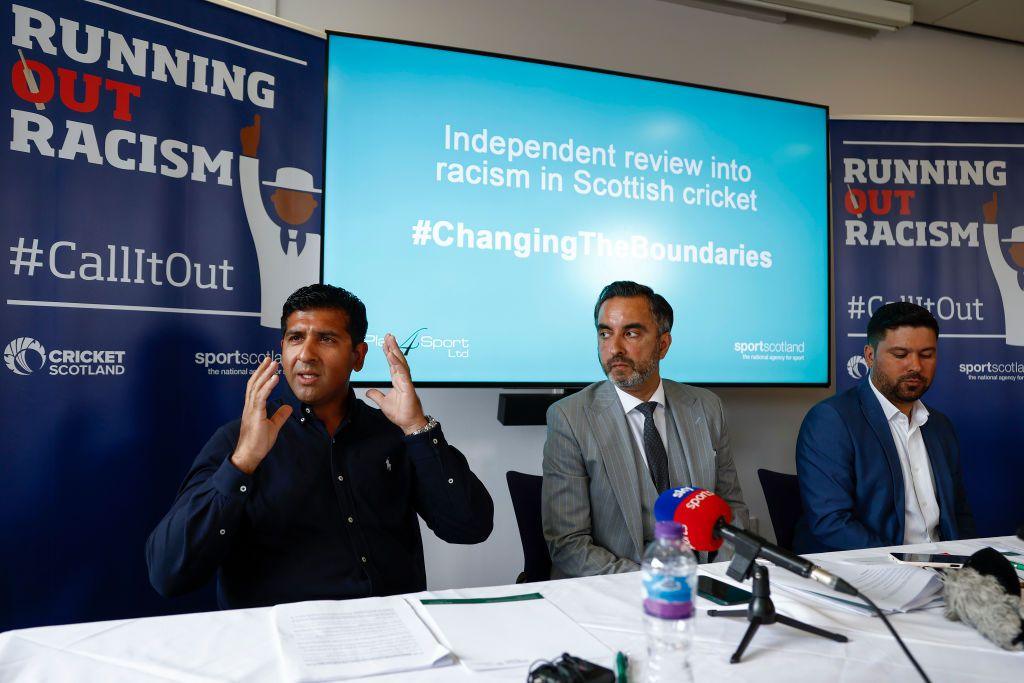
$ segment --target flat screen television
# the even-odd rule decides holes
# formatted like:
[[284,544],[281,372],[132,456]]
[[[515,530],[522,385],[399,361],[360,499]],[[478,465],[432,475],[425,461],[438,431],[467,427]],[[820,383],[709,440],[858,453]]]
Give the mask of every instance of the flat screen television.
[[379,346],[391,331],[407,354],[417,386],[580,386],[604,378],[597,359],[593,306],[602,287],[615,280],[635,280],[666,296],[675,313],[672,347],[661,365],[661,376],[702,385],[829,385],[830,375],[827,107],[811,104],[541,61],[340,33],[328,34],[322,281],[348,288],[367,304],[369,322],[367,362],[353,380],[357,386],[387,384],[390,375]]

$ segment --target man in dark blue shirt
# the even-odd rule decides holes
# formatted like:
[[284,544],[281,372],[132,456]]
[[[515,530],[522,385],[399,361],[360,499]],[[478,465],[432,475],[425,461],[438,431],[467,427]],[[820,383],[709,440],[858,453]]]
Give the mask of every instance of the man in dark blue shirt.
[[282,316],[282,367],[287,382],[282,399],[266,404],[279,379],[277,363],[267,358],[248,380],[242,417],[221,427],[201,451],[180,488],[174,504],[149,537],[146,550],[151,584],[165,597],[198,589],[217,573],[219,605],[228,609],[316,599],[340,599],[420,591],[427,587],[417,512],[440,539],[457,544],[484,542],[492,529],[493,503],[485,487],[471,471],[463,454],[446,442],[437,421],[425,415],[413,385],[407,361],[392,335],[386,336],[383,349],[390,367],[393,389],[386,395],[374,388],[366,393],[380,408],[375,410],[356,398],[349,385],[350,374],[361,369],[367,353],[365,306],[348,291],[327,285],[311,285],[294,292],[285,303]]

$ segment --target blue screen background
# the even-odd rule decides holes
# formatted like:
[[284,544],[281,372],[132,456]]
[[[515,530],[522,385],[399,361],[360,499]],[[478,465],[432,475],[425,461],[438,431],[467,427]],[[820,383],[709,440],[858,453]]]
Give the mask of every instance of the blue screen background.
[[[673,344],[661,366],[662,376],[692,383],[827,383],[829,358],[826,109],[817,107],[565,67],[331,34],[329,40],[324,207],[324,281],[354,291],[368,306],[370,349],[364,369],[352,380],[387,384],[389,373],[378,343],[388,331],[407,346],[414,379],[419,383],[582,384],[603,378],[597,359],[593,306],[601,287],[619,278],[640,281],[664,295],[674,308]],[[566,235],[595,231],[612,240],[641,235],[652,241],[771,251],[771,268],[714,265],[580,253],[572,261],[550,252],[519,258],[513,252],[413,244],[413,226],[420,221],[461,223],[472,229]],[[462,131],[587,145],[616,147],[616,168],[445,150],[445,124]],[[635,175],[674,185],[674,203],[583,195],[572,190],[576,169],[611,178]],[[491,166],[523,168],[530,173],[530,189],[449,183],[435,179],[438,161]],[[682,186],[705,187],[757,192],[757,212],[683,203]],[[703,160],[701,175],[687,176],[624,167],[626,149]],[[750,166],[750,182],[710,177],[710,157]],[[736,344],[798,342],[802,351],[740,353]],[[565,176],[563,192],[538,188],[541,167]]]

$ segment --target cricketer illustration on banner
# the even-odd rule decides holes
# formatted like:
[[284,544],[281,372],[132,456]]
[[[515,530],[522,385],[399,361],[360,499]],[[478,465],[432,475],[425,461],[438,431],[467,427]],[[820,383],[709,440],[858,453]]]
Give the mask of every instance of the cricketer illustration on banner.
[[998,222],[998,193],[993,191],[992,200],[983,204],[985,249],[1002,298],[1006,330],[1006,343],[1015,346],[1024,346],[1024,225],[1014,226],[1006,238],[1001,238]]
[[239,160],[239,172],[242,196],[246,214],[259,263],[261,295],[261,324],[266,327],[276,328],[280,326],[280,309],[290,293],[319,279],[321,238],[318,232],[303,231],[298,228],[309,222],[319,204],[314,195],[322,195],[322,190],[314,187],[312,174],[299,168],[285,167],[278,169],[274,181],[262,181],[263,185],[277,188],[270,198],[278,218],[289,227],[279,226],[268,214],[260,191],[258,151],[261,133],[261,117],[256,113],[252,124],[241,129],[242,155]]

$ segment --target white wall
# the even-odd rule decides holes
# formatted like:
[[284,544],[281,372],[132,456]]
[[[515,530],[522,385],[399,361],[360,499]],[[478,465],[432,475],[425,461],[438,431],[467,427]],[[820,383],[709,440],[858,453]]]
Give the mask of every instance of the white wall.
[[[1019,118],[1023,115],[1024,46],[914,27],[894,33],[875,34],[814,24],[774,24],[651,0],[277,0],[278,16],[313,28],[339,30],[518,55],[779,96],[829,105],[833,116],[897,115]],[[544,432],[543,427],[502,427],[496,420],[498,390],[432,390],[420,392],[427,410],[443,422],[448,439],[462,449],[496,501],[495,531],[485,544],[468,547],[445,546],[426,531],[424,537],[430,588],[510,583],[522,567],[522,553],[503,473],[510,469],[539,474]],[[733,448],[746,498],[767,536],[771,528],[755,471],[760,466],[793,473],[796,430],[809,407],[833,392],[819,389],[718,389],[725,403],[733,437]],[[269,1],[254,0],[246,4],[265,9]]]

